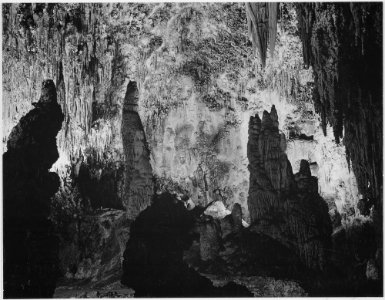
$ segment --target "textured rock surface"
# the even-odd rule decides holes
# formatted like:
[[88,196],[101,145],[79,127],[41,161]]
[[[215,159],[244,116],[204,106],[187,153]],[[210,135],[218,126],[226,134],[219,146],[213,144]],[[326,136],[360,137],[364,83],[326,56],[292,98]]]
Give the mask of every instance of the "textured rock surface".
[[[299,20],[291,3],[281,3],[277,12],[277,27],[274,53],[266,56],[266,65],[262,67],[261,57],[255,57],[247,33],[247,11],[242,3],[172,3],[32,4],[4,4],[3,9],[3,152],[7,147],[10,131],[32,107],[31,102],[38,97],[41,80],[53,78],[58,90],[58,101],[64,113],[65,121],[58,137],[59,158],[53,168],[64,181],[74,181],[69,190],[63,182],[60,188],[61,196],[56,195],[54,219],[66,210],[65,218],[77,221],[96,212],[100,207],[122,210],[127,206],[135,207],[133,217],[148,204],[148,192],[137,200],[124,200],[127,194],[150,190],[150,168],[156,179],[156,187],[188,195],[195,204],[205,204],[214,199],[222,200],[207,212],[216,218],[228,214],[239,205],[244,219],[250,221],[248,205],[249,178],[247,148],[249,118],[274,104],[280,121],[279,128],[287,137],[287,155],[295,173],[299,171],[301,159],[309,160],[311,175],[318,177],[318,192],[327,201],[336,231],[349,228],[355,220],[362,220],[357,200],[370,197],[366,191],[369,177],[371,191],[375,176],[368,173],[378,156],[379,124],[356,122],[355,107],[364,107],[359,113],[367,120],[380,118],[367,107],[373,103],[377,112],[376,91],[370,96],[366,91],[378,86],[375,80],[364,88],[355,76],[362,73],[366,79],[378,71],[374,68],[363,69],[369,56],[376,57],[371,42],[383,39],[366,28],[381,28],[371,6],[347,5],[348,10],[334,4],[303,5],[305,12],[297,9]],[[321,99],[349,99],[350,106],[325,102],[317,110],[325,108],[340,118],[342,107],[350,119],[346,122],[344,144],[357,145],[362,136],[365,151],[353,146],[336,145],[333,135],[324,137],[312,99],[314,88]],[[270,188],[285,191],[295,180],[278,173],[276,167],[288,168],[284,156],[274,151],[266,158],[268,175],[274,177]],[[125,123],[125,102],[128,83],[137,82],[139,100],[135,116]],[[144,160],[148,173],[131,178],[133,156],[126,154],[142,152],[141,158],[150,157],[151,169]],[[126,127],[138,128],[143,124],[144,135],[137,135],[138,148],[129,142],[136,138],[122,134]],[[305,39],[301,34],[306,51],[302,52],[297,20],[312,27]],[[232,217],[220,220],[223,235],[233,233]],[[353,42],[354,54],[350,57],[346,45],[352,42],[353,36],[357,36],[357,47]],[[284,142],[273,136],[274,149],[284,148]],[[146,188],[132,190],[129,183],[137,180]],[[334,57],[348,57],[336,70]],[[352,157],[354,172],[350,172],[345,153]],[[304,69],[303,60],[315,62],[309,70]],[[359,132],[352,137],[347,128],[354,126]],[[358,98],[357,89],[349,90],[351,84],[364,91]],[[369,150],[374,136],[374,148],[376,159]],[[237,253],[237,248],[233,243],[228,249]],[[332,92],[337,86],[342,97]],[[373,209],[368,219],[381,210]],[[90,263],[83,273],[92,272]],[[274,153],[282,159],[274,163]],[[364,50],[363,57],[358,50],[362,45]],[[261,48],[266,51],[266,38]],[[361,178],[357,184],[354,173]],[[353,162],[365,161],[364,166]],[[349,27],[361,29],[347,31]],[[301,181],[311,179],[306,175]]]
[[59,272],[58,271],[58,238],[54,235],[52,223],[48,219],[50,211],[51,198],[59,188],[60,182],[57,174],[48,171],[59,156],[56,143],[56,136],[62,126],[63,114],[61,109],[57,102],[55,85],[51,80],[43,81],[40,100],[32,105],[36,107],[22,117],[17,125],[12,129],[7,142],[7,152],[3,155],[4,185],[3,203],[4,221],[4,295],[11,298],[24,297],[52,297]]
[[135,82],[130,82],[127,87],[123,110],[122,129],[122,136],[124,148],[125,160],[125,183],[124,204],[127,210],[128,218],[133,219],[150,204],[154,191],[154,184],[152,168],[150,164],[150,154],[143,127],[140,117],[137,111],[138,103],[139,99],[138,90]]
[[[327,121],[333,126],[333,130],[337,143],[343,136],[348,162],[352,162],[352,168],[357,178],[358,187],[361,194],[365,197],[375,198],[377,211],[382,212],[382,153],[382,63],[382,5],[373,3],[331,4],[317,3],[297,6],[305,63],[313,67],[315,80],[315,91],[314,100],[316,109],[321,115],[325,132]],[[381,213],[375,216],[377,227],[381,227]],[[382,235],[382,230],[378,229],[378,236]]]
[[251,219],[251,227],[254,231],[262,233],[272,237],[296,251],[303,261],[309,268],[322,270],[325,266],[326,254],[325,250],[330,240],[331,226],[327,205],[318,193],[317,179],[312,177],[308,162],[303,159],[298,173],[294,176],[285,152],[286,148],[285,136],[278,131],[278,119],[274,105],[269,113],[264,110],[262,122],[258,115],[250,119],[248,151],[250,176],[250,187],[248,200]]
[[279,3],[246,3],[246,7],[248,22],[248,28],[250,39],[252,40],[254,48],[258,48],[260,57],[264,66],[266,63],[267,49],[269,45],[271,55],[274,55],[275,40],[277,29],[277,19],[278,15],[277,11]]
[[109,277],[114,276],[118,278],[121,273],[121,258],[125,249],[125,245],[129,237],[129,223],[126,218],[124,211],[105,209],[92,216],[87,216],[80,222],[76,224],[72,224],[71,241],[62,242],[62,247],[60,251],[60,258],[62,270],[65,274],[66,278],[79,280],[84,279],[92,279],[92,281],[107,281]]
[[[123,204],[124,185],[119,178],[125,167],[121,162],[125,161],[122,133],[124,99],[129,81],[136,81],[139,89],[138,112],[143,125],[151,156],[151,165],[160,185],[170,190],[184,190],[195,203],[206,203],[215,196],[213,191],[220,190],[226,207],[231,210],[234,203],[240,203],[245,220],[249,220],[247,197],[249,186],[249,175],[247,167],[247,132],[249,117],[275,104],[281,123],[280,128],[289,136],[289,130],[295,129],[300,134],[314,135],[319,126],[310,101],[312,87],[312,73],[303,69],[301,45],[297,32],[296,13],[290,5],[281,4],[278,14],[277,36],[274,55],[268,56],[264,70],[248,45],[246,11],[243,4],[227,3],[155,4],[25,4],[5,5],[3,11],[4,28],[3,51],[3,95],[10,100],[3,103],[3,133],[6,140],[12,127],[31,108],[30,104],[38,92],[37,87],[44,78],[54,78],[58,87],[58,100],[65,115],[65,123],[58,137],[60,158],[54,167],[62,178],[66,176],[65,165],[73,166],[83,156],[82,167],[86,174],[81,193],[96,207],[121,208]],[[342,183],[341,193],[351,189],[352,182],[345,167],[336,180]],[[328,197],[344,203],[358,200],[357,194],[345,200],[335,189],[327,190]],[[320,168],[320,191],[327,189],[330,168]],[[89,181],[108,188],[96,192],[84,187]],[[319,166],[337,153],[334,149],[316,160]],[[331,149],[334,141],[328,140],[320,143]],[[115,187],[111,182],[120,182]]]

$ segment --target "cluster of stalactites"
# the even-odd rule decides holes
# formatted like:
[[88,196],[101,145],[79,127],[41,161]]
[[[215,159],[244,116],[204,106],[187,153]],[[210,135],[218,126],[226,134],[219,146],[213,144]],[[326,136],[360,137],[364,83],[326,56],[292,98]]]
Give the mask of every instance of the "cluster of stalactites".
[[382,180],[382,76],[382,66],[380,62],[382,54],[382,4],[372,3],[302,3],[296,5],[300,35],[303,45],[303,53],[305,65],[311,65],[314,71],[314,78],[315,86],[313,99],[316,110],[320,114],[325,135],[327,122],[332,125],[335,139],[338,144],[342,137],[347,155],[348,164],[351,160],[353,170],[357,179],[360,193],[367,197],[381,198]]
[[[103,37],[108,35],[106,27],[101,17],[106,8],[98,4],[76,4],[69,6],[58,4],[10,4],[3,7],[4,29],[3,49],[5,57],[3,68],[5,72],[5,94],[12,101],[6,101],[3,116],[5,120],[3,132],[6,137],[17,118],[30,109],[28,101],[37,98],[39,90],[35,88],[44,78],[52,78],[57,87],[57,98],[65,116],[63,127],[57,137],[59,150],[64,153],[76,153],[87,148],[101,147],[101,155],[111,142],[112,134],[110,129],[102,117],[109,114],[109,109],[114,112],[116,103],[111,104],[110,94],[114,93],[108,88],[114,84],[112,79],[117,77],[112,70],[116,61],[117,53],[113,36]],[[95,114],[95,107],[105,107],[104,114]],[[98,127],[107,134],[98,134]],[[18,86],[17,91],[11,90],[12,86]]]
[[246,13],[248,22],[248,26],[249,36],[252,42],[254,49],[258,49],[261,60],[264,67],[266,63],[267,51],[269,46],[270,55],[273,56],[275,46],[275,42],[277,31],[277,19],[278,3],[269,3],[265,2],[263,3],[246,3]]

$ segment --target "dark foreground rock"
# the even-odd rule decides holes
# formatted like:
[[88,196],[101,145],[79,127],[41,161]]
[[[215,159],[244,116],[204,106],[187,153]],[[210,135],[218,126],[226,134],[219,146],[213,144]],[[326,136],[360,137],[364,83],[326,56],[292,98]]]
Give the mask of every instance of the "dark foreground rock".
[[58,174],[48,171],[59,156],[56,143],[56,136],[60,129],[63,119],[63,113],[57,101],[55,84],[50,80],[43,82],[41,97],[39,101],[34,104],[35,108],[25,115],[13,129],[8,139],[7,146],[8,151],[3,155],[4,193],[3,205],[4,213],[4,296],[8,298],[35,298],[52,297],[58,273],[58,241],[54,234],[53,227],[48,219],[50,206],[50,199],[58,189],[60,184]]
[[122,283],[134,289],[136,297],[205,297],[244,296],[248,297],[253,296],[245,287],[232,283],[220,288],[213,286],[210,280],[204,277],[188,266],[183,260],[183,252],[191,245],[193,238],[191,234],[196,219],[203,212],[199,207],[189,211],[171,194],[166,193],[154,197],[152,205],[143,211],[134,222],[131,228],[130,237],[124,255]]

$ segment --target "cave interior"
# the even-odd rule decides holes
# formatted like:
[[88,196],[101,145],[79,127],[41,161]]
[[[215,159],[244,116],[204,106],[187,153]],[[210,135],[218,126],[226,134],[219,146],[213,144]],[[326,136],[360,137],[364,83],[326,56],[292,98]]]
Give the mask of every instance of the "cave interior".
[[2,3],[2,12],[3,258],[3,297],[8,298],[227,297],[383,296],[383,290],[383,103],[382,2],[273,2],[109,3]]

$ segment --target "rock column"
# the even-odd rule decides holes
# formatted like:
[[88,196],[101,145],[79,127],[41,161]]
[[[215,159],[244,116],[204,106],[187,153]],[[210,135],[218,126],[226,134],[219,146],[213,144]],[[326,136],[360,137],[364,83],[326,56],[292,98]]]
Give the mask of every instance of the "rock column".
[[317,179],[311,175],[308,161],[302,160],[300,172],[294,175],[290,164],[285,153],[286,147],[286,142],[284,134],[279,134],[277,114],[274,105],[269,113],[264,110],[262,122],[258,115],[251,117],[249,125],[249,133],[248,152],[250,176],[250,183],[248,203],[252,223],[251,227],[253,231],[267,235],[295,251],[305,265],[312,269],[323,269],[325,265],[325,249],[330,246],[331,223],[326,202],[318,194]]
[[150,204],[154,189],[154,183],[152,169],[150,162],[150,154],[141,120],[137,110],[139,97],[136,82],[131,82],[128,84],[124,102],[122,124],[122,134],[125,159],[125,172],[124,176],[125,180],[124,204],[127,210],[128,217],[133,219]]

